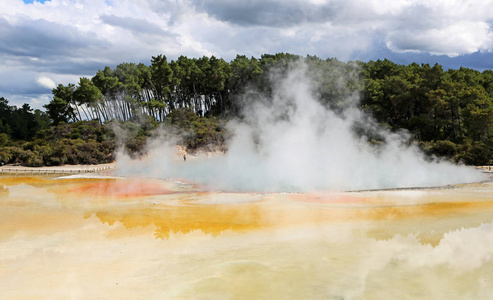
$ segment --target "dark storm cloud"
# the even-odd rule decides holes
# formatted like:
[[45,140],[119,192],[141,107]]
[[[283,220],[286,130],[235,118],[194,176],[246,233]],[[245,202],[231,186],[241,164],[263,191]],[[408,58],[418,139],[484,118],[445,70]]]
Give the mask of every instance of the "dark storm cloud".
[[[9,94],[26,95],[31,95],[40,94],[51,93],[51,88],[40,85],[36,83],[36,74],[29,72],[16,71],[12,71],[7,74],[0,74],[0,90],[4,91],[4,94],[9,95]],[[30,84],[26,84],[27,81]],[[0,97],[4,96],[2,94]]]
[[36,70],[43,72],[47,72],[61,74],[81,74],[89,76],[89,75],[93,76],[96,70],[104,68],[105,62],[95,59],[89,58],[89,57],[81,61],[74,62],[69,60],[71,59],[64,57],[60,57],[59,59],[51,60],[45,60],[33,63],[34,66],[36,66]]
[[313,5],[290,1],[273,1],[269,0],[263,1],[259,0],[249,1],[237,1],[220,0],[216,1],[196,1],[197,9],[202,10],[213,16],[219,20],[243,26],[262,26],[281,27],[299,24],[308,22],[315,23],[331,21],[335,17],[335,13],[338,9],[336,5]]
[[16,25],[10,24],[4,19],[0,17],[0,39],[3,43],[0,43],[0,55],[5,54],[13,56],[46,57],[50,57],[60,55],[75,55],[78,49],[84,48],[88,45],[101,44],[105,43],[87,35],[83,35],[74,28],[64,26],[43,20],[34,20]]
[[28,86],[22,85],[10,86],[8,90],[10,94],[14,95],[33,96],[41,94],[51,94],[52,90],[52,89],[45,87],[40,86],[33,84],[32,84]]

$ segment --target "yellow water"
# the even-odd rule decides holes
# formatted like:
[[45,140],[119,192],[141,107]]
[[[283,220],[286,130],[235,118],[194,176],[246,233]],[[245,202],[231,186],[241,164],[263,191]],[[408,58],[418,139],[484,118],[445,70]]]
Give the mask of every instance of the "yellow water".
[[493,183],[487,183],[458,186],[451,189],[437,189],[340,193],[280,194],[210,192],[189,184],[168,181],[128,179],[55,179],[41,177],[0,177],[0,299],[319,299],[489,299],[493,293]]

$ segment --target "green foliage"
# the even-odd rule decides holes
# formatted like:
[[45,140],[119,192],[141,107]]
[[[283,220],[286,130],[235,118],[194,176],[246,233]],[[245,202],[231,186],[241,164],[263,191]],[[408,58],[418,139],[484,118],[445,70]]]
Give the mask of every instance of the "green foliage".
[[24,165],[28,167],[40,167],[44,165],[43,160],[43,158],[37,153],[30,153],[28,158],[26,159],[22,159],[25,161]]
[[492,147],[487,145],[486,143],[480,142],[475,142],[471,144],[464,144],[464,151],[460,154],[459,159],[465,163],[471,165],[488,165],[493,163],[492,154]]
[[0,163],[4,164],[7,163],[11,162],[13,158],[13,155],[11,147],[1,147],[0,150]]
[[66,86],[60,84],[52,90],[53,96],[53,100],[48,104],[43,107],[46,108],[48,114],[54,125],[57,125],[63,122],[64,123],[71,121],[78,121],[76,113],[74,108],[77,104],[75,102],[74,95],[75,87],[72,83]]
[[7,140],[4,139],[1,141],[8,142],[10,139],[14,141],[23,140],[32,140],[37,131],[47,127],[48,125],[48,119],[47,114],[38,110],[33,111],[28,104],[24,104],[20,109],[15,106],[9,106],[7,99],[0,97],[0,133],[7,134]]
[[362,101],[363,107],[375,117],[378,122],[388,124],[392,130],[408,129],[413,134],[413,138],[421,143],[424,150],[428,153],[445,157],[470,164],[480,164],[492,162],[493,154],[487,141],[491,139],[491,131],[493,124],[493,75],[491,71],[481,73],[477,71],[465,68],[445,71],[438,63],[432,67],[426,64],[421,65],[413,64],[406,66],[398,65],[386,60],[375,62],[371,61],[364,66],[365,77],[365,88]]
[[[82,121],[67,124],[63,123],[50,128],[38,131],[34,140],[27,142],[18,142],[19,146],[0,147],[0,161],[4,163],[19,163],[24,165],[33,167],[46,166],[54,166],[66,164],[87,164],[108,163],[114,160],[115,141],[112,139],[107,140],[107,129],[97,121]],[[5,136],[0,133],[0,139]]]
[[222,146],[224,142],[224,136],[225,130],[218,122],[215,117],[205,118],[197,116],[193,111],[186,109],[179,109],[172,112],[169,116],[172,125],[180,130],[184,134],[185,138],[184,144],[190,149],[194,149],[211,146]]
[[4,147],[8,145],[10,141],[10,140],[7,134],[5,133],[0,133],[0,147]]
[[2,163],[11,163],[18,162],[18,157],[22,154],[23,150],[21,147],[15,146],[11,146],[7,147],[2,147],[0,151],[0,158]]
[[458,160],[457,154],[459,153],[460,149],[459,145],[456,144],[451,141],[445,140],[441,140],[437,141],[427,142],[422,142],[420,146],[427,154],[442,157],[455,158],[453,159]]

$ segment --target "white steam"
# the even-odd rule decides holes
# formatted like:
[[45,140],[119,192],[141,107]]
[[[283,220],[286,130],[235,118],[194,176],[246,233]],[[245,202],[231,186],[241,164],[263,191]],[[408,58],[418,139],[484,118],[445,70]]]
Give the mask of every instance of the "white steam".
[[[245,106],[244,117],[241,121],[233,121],[228,124],[228,129],[233,135],[228,144],[227,154],[213,158],[189,160],[176,159],[172,139],[162,138],[150,142],[148,159],[133,163],[128,156],[120,155],[118,159],[121,174],[153,177],[185,179],[219,189],[229,190],[276,191],[354,190],[383,188],[437,186],[483,180],[483,173],[468,167],[455,165],[448,162],[428,161],[416,146],[406,144],[406,135],[393,133],[376,125],[366,114],[354,105],[349,104],[337,113],[323,105],[317,100],[308,77],[307,67],[302,64],[273,84],[272,96]],[[386,142],[376,146],[368,143],[368,138],[355,134],[355,126],[363,126],[364,130],[381,137]],[[355,102],[353,97],[348,96],[348,103]]]

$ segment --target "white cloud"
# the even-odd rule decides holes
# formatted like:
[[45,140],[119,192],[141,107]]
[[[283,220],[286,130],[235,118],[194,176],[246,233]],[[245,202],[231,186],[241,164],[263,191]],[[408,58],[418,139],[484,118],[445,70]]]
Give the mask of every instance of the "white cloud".
[[52,89],[56,87],[56,83],[50,78],[45,76],[40,76],[36,81],[39,85],[45,88]]

